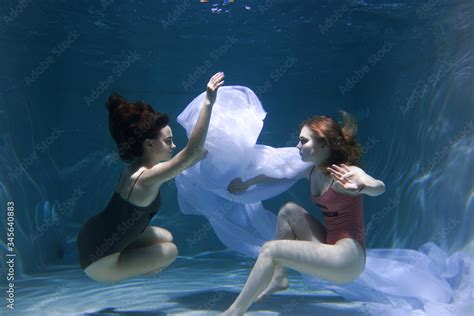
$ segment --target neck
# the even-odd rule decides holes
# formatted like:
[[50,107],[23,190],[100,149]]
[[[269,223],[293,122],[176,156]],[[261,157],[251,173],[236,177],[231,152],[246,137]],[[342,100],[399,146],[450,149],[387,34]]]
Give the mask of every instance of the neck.
[[132,163],[132,167],[134,168],[138,168],[142,166],[143,166],[149,169],[150,168],[159,163],[159,161],[155,159],[153,159],[149,157],[140,157],[136,162]]

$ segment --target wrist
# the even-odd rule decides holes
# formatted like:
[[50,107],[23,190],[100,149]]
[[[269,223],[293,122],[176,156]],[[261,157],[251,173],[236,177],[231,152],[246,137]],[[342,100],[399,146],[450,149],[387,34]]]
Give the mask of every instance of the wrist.
[[244,181],[243,180],[242,185],[247,189],[254,184],[256,184],[251,182],[253,181],[249,180],[246,180],[248,181]]

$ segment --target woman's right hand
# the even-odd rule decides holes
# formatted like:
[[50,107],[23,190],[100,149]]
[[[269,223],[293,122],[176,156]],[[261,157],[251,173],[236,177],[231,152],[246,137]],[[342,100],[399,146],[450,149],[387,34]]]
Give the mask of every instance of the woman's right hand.
[[234,178],[229,184],[227,189],[230,193],[234,194],[238,194],[243,192],[248,189],[248,185],[240,178]]
[[223,85],[224,81],[224,77],[225,77],[223,72],[219,72],[212,76],[207,85],[207,92],[206,97],[208,101],[212,104],[215,102],[218,88]]

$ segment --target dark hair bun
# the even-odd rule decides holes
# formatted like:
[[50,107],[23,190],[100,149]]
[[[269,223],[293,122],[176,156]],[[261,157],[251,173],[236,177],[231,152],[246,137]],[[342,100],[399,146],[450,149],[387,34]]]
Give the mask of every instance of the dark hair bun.
[[143,141],[148,138],[155,138],[163,127],[169,125],[169,119],[167,115],[154,111],[150,105],[142,101],[131,102],[114,92],[108,99],[106,106],[109,112],[109,130],[113,139],[116,143],[120,158],[126,162],[130,162],[143,155]]
[[111,94],[106,103],[106,106],[108,110],[110,115],[113,115],[116,109],[122,104],[128,103],[127,102],[125,99],[115,92]]

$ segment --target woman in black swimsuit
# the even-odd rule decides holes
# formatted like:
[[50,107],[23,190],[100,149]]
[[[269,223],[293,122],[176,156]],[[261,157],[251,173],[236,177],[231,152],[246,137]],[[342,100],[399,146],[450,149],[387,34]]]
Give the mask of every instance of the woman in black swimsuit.
[[175,147],[172,133],[167,115],[155,112],[151,106],[141,101],[129,102],[116,94],[111,95],[106,105],[109,111],[109,127],[111,134],[117,145],[120,158],[129,163],[122,173],[118,185],[105,209],[87,221],[81,229],[77,239],[80,265],[89,277],[100,282],[114,282],[145,274],[157,273],[172,263],[177,256],[178,252],[170,232],[162,228],[147,225],[160,206],[160,186],[206,156],[204,145],[209,125],[213,105],[215,101],[218,89],[224,82],[224,73],[217,73],[210,80],[207,86],[207,96],[201,108],[199,116],[185,148],[173,157],[172,152]]

